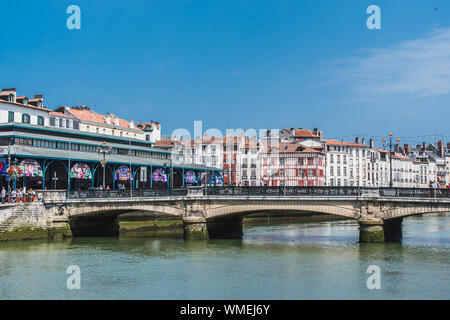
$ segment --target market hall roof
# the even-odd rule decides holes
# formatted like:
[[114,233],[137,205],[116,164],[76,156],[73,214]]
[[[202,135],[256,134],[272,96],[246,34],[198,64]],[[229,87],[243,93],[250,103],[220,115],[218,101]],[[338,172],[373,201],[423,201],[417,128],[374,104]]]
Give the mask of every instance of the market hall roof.
[[[144,132],[141,129],[137,128],[130,122],[126,120],[111,114],[102,115],[84,106],[82,107],[71,107],[63,106],[55,110],[55,111],[64,113],[68,113],[72,115],[82,121],[100,124],[107,126],[116,127],[134,131],[137,132]],[[118,124],[115,123],[116,118],[118,120]]]
[[[91,133],[78,130],[65,128],[55,127],[50,127],[31,124],[26,124],[14,122],[15,123],[0,123],[0,132],[9,132],[4,130],[11,126],[15,133],[20,131],[16,131],[15,128],[29,131],[30,130],[34,130],[42,132],[46,139],[49,139],[48,135],[57,134],[52,137],[54,138],[63,135],[70,135],[77,136],[81,139],[85,138],[84,141],[106,141],[109,143],[115,143],[111,141],[117,141],[119,145],[121,141],[122,145],[130,143],[128,142],[143,144],[150,146],[155,143],[131,137],[126,137],[112,136],[107,134],[95,133]],[[72,137],[63,137],[69,139]],[[162,153],[166,151],[161,150]]]
[[[54,136],[36,133],[30,132],[24,132],[16,131],[12,132],[8,131],[0,131],[0,137],[5,136],[12,136],[20,138],[30,139],[34,139],[50,141],[70,143],[76,143],[93,146],[101,146],[103,141],[102,139],[94,140],[90,140],[73,137],[66,137]],[[110,142],[106,144],[109,147],[128,149],[151,152],[160,153],[171,154],[167,150],[159,149],[155,148],[132,145]],[[140,139],[135,142],[142,142]]]
[[[66,160],[70,160],[74,162],[93,162],[98,163],[102,160],[98,153],[78,151],[72,151],[57,149],[50,149],[19,145],[11,145],[11,157],[17,157],[35,159]],[[170,159],[163,159],[147,158],[125,155],[107,154],[106,159],[107,163],[114,164],[132,165],[139,166],[146,166],[165,167],[170,166]],[[204,166],[186,163],[180,163],[173,162],[173,168],[181,168],[198,170],[221,171],[220,169]]]

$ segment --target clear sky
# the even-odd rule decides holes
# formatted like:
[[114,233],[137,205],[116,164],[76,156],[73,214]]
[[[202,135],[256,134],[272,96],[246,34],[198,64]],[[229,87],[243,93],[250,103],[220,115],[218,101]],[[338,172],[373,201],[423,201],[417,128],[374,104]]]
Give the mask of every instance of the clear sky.
[[[193,120],[203,120],[203,127],[226,128],[276,128],[285,127],[320,128],[328,138],[348,137],[357,134],[379,137],[392,132],[410,144],[435,138],[427,135],[437,134],[450,141],[450,0],[398,0],[392,1],[270,0],[135,0],[1,1],[0,87],[17,87],[19,95],[43,94],[48,108],[86,104],[100,113],[110,112],[135,121],[160,120],[165,135],[177,128],[193,129]],[[66,27],[67,7],[76,3],[81,9],[81,30],[70,30]],[[381,9],[381,30],[370,30],[366,27],[367,7],[376,3]]]

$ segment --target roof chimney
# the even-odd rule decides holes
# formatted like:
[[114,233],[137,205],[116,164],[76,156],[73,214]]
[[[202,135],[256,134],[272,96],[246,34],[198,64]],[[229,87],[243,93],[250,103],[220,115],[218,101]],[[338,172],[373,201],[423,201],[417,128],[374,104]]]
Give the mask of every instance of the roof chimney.
[[372,139],[369,140],[370,148],[373,149],[374,147],[374,140]]
[[318,128],[314,128],[313,130],[313,134],[317,136],[318,136]]
[[132,119],[130,119],[129,123],[129,127],[133,129],[134,127],[134,120]]
[[119,119],[117,115],[114,115],[114,124],[115,126],[119,126]]
[[355,143],[359,144],[360,140],[359,141],[359,137],[356,137],[355,139]]
[[396,144],[395,143],[394,148],[395,153],[400,153],[400,149],[398,144]]
[[409,155],[411,153],[411,149],[409,144],[404,144],[404,149],[405,155]]
[[422,145],[422,150],[425,151],[426,149],[426,142],[423,142]]
[[365,145],[365,138],[362,139],[362,144]]
[[109,113],[108,112],[105,116],[105,120],[106,124],[111,125],[111,114]]
[[444,156],[444,144],[442,140],[441,140],[437,142],[438,152],[439,157],[443,158]]
[[33,99],[30,99],[28,103],[34,106],[39,108],[43,108],[44,106],[43,97],[44,96],[40,94],[36,94]]

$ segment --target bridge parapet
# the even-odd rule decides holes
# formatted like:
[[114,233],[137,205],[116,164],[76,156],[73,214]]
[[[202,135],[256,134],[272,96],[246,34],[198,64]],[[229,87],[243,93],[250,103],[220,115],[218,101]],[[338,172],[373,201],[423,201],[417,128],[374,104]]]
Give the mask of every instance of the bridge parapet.
[[64,202],[67,198],[67,191],[65,190],[36,190],[37,198],[41,201],[45,201],[43,202],[50,201]]
[[205,194],[205,188],[202,186],[189,186],[191,187],[187,187],[187,197],[203,197]]

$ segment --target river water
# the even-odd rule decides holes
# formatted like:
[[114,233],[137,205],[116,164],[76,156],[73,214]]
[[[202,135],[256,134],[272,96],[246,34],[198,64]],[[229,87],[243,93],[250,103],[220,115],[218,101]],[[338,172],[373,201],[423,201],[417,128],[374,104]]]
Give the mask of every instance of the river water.
[[[405,219],[403,223],[403,243],[359,244],[357,225],[354,221],[316,222],[245,226],[243,240],[184,241],[180,239],[135,237],[105,238],[78,238],[61,241],[37,241],[0,243],[0,299],[7,299],[355,299],[450,299],[450,215],[425,215]],[[66,282],[69,275],[65,271],[69,265],[77,265],[80,269],[81,289],[67,290]],[[371,264],[380,267],[380,289],[369,290],[366,283],[368,276],[367,269]]]

